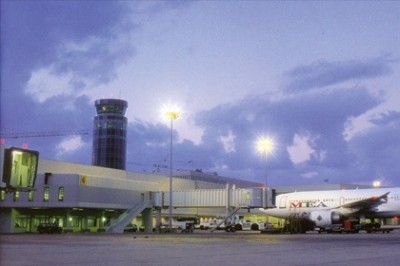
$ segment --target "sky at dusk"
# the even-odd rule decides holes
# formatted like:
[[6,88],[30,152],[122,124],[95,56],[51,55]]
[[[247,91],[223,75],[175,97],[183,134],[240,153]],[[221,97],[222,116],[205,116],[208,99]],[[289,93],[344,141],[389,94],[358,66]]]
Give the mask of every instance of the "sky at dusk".
[[[181,115],[173,124],[173,169],[201,169],[205,172],[216,172],[220,175],[264,183],[266,171],[270,186],[319,184],[323,182],[369,184],[378,179],[385,186],[400,186],[400,2],[394,1],[24,1],[1,0],[1,133],[45,132],[77,130],[87,131],[89,135],[45,136],[30,138],[6,138],[2,141],[5,147],[27,145],[29,149],[38,150],[42,159],[91,164],[93,119],[96,114],[93,101],[104,98],[124,99],[128,102],[127,171],[152,172],[169,163],[170,123],[160,112],[168,103],[181,107]],[[256,149],[257,138],[268,136],[274,140],[274,151],[265,158]]]

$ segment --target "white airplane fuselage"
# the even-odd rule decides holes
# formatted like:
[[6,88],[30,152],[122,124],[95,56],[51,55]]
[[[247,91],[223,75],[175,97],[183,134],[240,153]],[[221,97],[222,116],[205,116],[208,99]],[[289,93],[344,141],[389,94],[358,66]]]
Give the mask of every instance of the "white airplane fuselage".
[[357,218],[363,217],[366,218],[394,218],[400,215],[400,187],[394,188],[383,188],[363,189],[341,190],[319,191],[296,192],[278,195],[276,198],[276,208],[270,209],[262,209],[263,212],[270,216],[287,219],[292,215],[299,215],[315,222],[317,226],[324,226],[331,225],[343,218],[349,216]]

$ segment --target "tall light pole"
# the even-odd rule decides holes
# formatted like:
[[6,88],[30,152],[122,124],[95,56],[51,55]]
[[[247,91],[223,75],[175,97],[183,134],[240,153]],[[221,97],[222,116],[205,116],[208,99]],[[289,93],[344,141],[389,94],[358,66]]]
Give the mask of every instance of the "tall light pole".
[[268,175],[267,174],[267,155],[271,153],[273,151],[274,147],[274,142],[272,138],[268,137],[262,137],[257,140],[256,148],[257,146],[257,151],[262,154],[264,163],[265,165],[265,186],[267,186],[268,185],[267,180]]
[[169,108],[169,109],[165,114],[166,116],[170,121],[170,164],[169,169],[170,167],[169,180],[169,228],[171,231],[172,227],[172,197],[173,177],[173,121],[177,119],[180,115],[180,111],[175,108]]
[[[267,155],[271,153],[274,149],[274,142],[272,138],[263,136],[265,137],[258,138],[256,145],[257,151],[262,154],[264,163],[265,165],[265,187],[269,186],[268,185],[268,181],[267,179],[268,175],[267,166]],[[266,216],[266,223],[268,227],[269,225],[269,218],[270,217]]]

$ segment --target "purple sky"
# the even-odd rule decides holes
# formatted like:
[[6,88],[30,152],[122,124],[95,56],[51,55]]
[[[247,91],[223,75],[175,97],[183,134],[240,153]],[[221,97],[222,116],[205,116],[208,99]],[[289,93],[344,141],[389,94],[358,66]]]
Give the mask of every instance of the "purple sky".
[[256,150],[255,143],[260,136],[271,136],[275,143],[274,152],[267,156],[268,181],[271,186],[321,183],[328,179],[330,183],[348,183],[371,184],[375,179],[387,186],[400,186],[400,94],[399,90],[400,78],[400,3],[395,1],[194,1],[6,1],[1,2],[1,130],[2,134],[22,132],[84,130],[90,135],[75,136],[4,139],[5,147],[27,144],[29,149],[39,150],[41,158],[91,164],[92,125],[95,114],[94,100],[104,98],[121,98],[128,101],[128,170],[152,172],[157,164],[169,164],[170,123],[160,114],[164,105],[175,104],[183,109],[180,118],[174,122],[174,169],[201,169],[206,172],[216,172],[221,175],[261,182],[265,180],[265,160]]

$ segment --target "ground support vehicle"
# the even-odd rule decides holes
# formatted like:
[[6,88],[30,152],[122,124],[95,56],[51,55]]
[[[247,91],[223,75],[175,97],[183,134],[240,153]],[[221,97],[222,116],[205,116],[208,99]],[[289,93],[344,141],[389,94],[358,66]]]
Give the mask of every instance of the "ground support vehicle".
[[230,224],[226,226],[225,225],[224,230],[227,232],[236,232],[237,228],[236,230],[236,225],[232,224]]
[[340,232],[349,233],[359,233],[359,231],[363,229],[363,227],[359,222],[358,220],[345,220],[343,223],[343,227],[340,228]]
[[181,231],[181,233],[193,233],[194,229],[194,225],[190,223],[187,223],[185,227],[185,229],[184,227]]
[[159,228],[159,232],[160,234],[165,233],[177,233],[179,229],[180,231],[181,229],[181,228],[177,226],[172,225],[172,227],[169,227],[169,225],[161,225]]
[[329,228],[319,228],[317,227],[314,229],[320,233],[322,232],[333,233],[358,233],[361,231],[365,231],[368,233],[375,233],[379,232],[384,233],[388,233],[393,230],[393,228],[383,227],[381,227],[381,224],[377,223],[371,223],[361,224],[358,220],[354,220],[348,219],[350,220],[344,220],[343,224],[338,224],[333,226]]
[[244,221],[246,222],[240,222],[235,225],[237,231],[238,230],[249,230],[254,231],[263,230],[267,228],[266,223],[260,222]]
[[138,228],[136,224],[131,224],[127,225],[124,229],[124,232],[137,232],[138,230]]
[[57,224],[51,223],[43,223],[38,225],[37,230],[40,233],[38,234],[49,233],[47,234],[60,233],[58,234],[62,233],[63,230],[62,227],[58,226]]
[[195,229],[206,230],[208,230],[212,228],[216,225],[216,222],[203,222],[201,223],[193,225],[195,226]]
[[364,230],[368,233],[377,233],[375,232],[388,233],[390,232],[394,229],[392,228],[380,227],[382,226],[378,223],[371,223],[369,224],[365,224],[363,227]]

